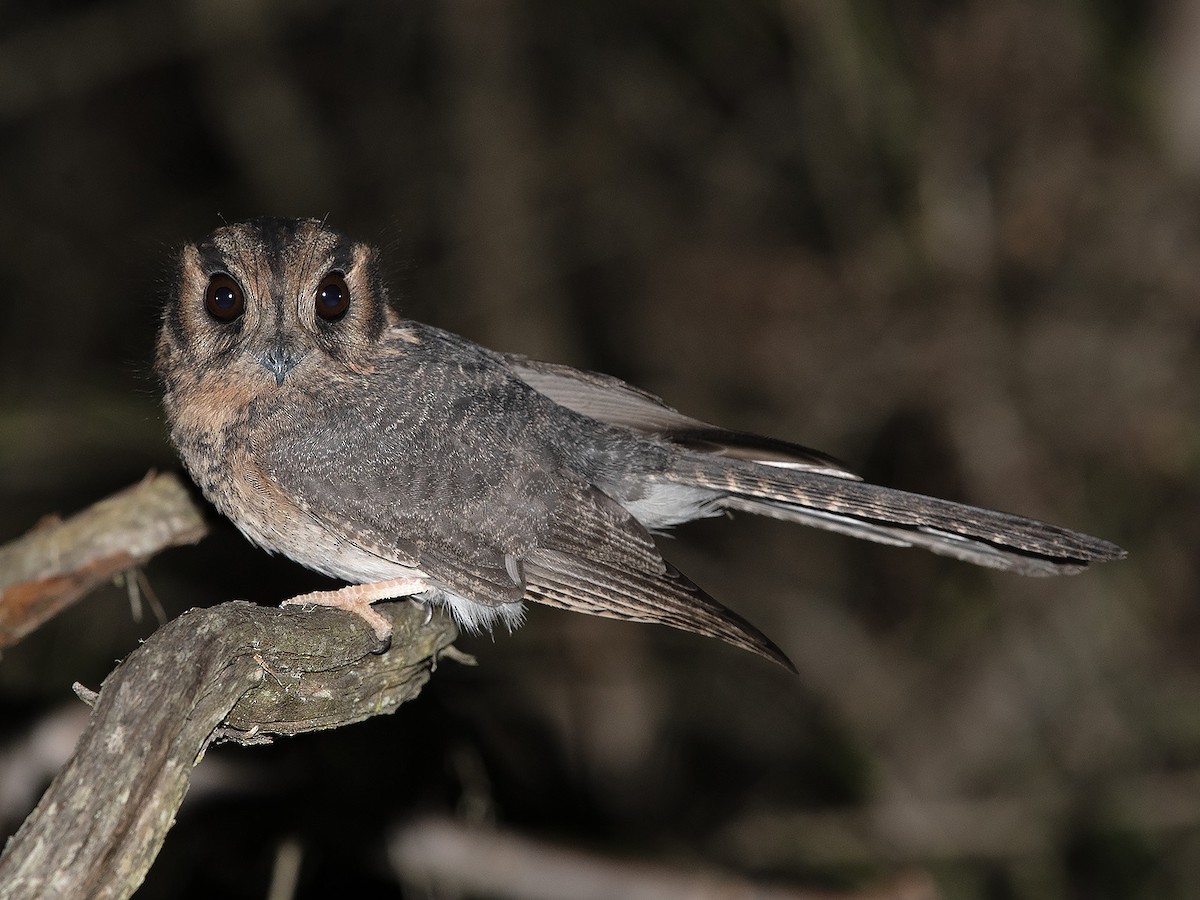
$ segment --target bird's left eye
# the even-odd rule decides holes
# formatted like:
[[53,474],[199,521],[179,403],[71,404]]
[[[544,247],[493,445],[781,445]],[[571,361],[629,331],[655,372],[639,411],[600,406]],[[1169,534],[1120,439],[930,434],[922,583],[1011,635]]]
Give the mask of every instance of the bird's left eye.
[[322,279],[317,288],[315,296],[315,310],[318,317],[329,322],[338,320],[346,313],[350,300],[350,293],[344,277],[341,273],[331,272]]

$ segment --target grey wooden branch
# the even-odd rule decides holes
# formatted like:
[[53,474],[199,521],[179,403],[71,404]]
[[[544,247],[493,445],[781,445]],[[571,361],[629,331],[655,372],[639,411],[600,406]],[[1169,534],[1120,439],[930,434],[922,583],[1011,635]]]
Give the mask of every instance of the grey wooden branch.
[[696,865],[681,867],[659,862],[639,861],[557,844],[501,828],[474,826],[460,821],[438,817],[415,820],[396,830],[389,840],[389,858],[400,879],[424,896],[483,896],[521,900],[556,900],[565,896],[577,900],[606,900],[612,898],[667,900],[936,900],[940,895],[930,875],[916,871],[900,873],[866,890],[847,892],[772,885]]
[[0,649],[13,644],[48,619],[118,573],[142,563],[165,548],[198,541],[208,532],[202,513],[176,475],[151,473],[142,481],[96,503],[68,519],[41,524],[20,538],[0,547]]
[[188,786],[192,769],[213,739],[253,743],[269,736],[332,728],[391,711],[420,692],[441,654],[453,654],[454,626],[440,616],[427,623],[423,612],[407,602],[378,607],[396,626],[390,651],[373,656],[377,641],[370,629],[356,617],[337,611],[264,608],[242,601],[191,611],[164,625],[106,678],[77,750],[0,856],[0,895],[9,900],[56,897],[125,898],[137,889],[161,847]]

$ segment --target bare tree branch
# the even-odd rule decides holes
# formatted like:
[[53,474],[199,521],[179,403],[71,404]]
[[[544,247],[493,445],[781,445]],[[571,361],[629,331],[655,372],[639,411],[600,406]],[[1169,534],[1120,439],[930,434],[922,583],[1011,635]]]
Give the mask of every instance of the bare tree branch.
[[397,874],[406,882],[430,888],[431,895],[485,894],[492,897],[537,900],[570,897],[580,900],[620,897],[626,900],[828,900],[935,900],[940,895],[929,876],[917,872],[902,874],[886,884],[865,891],[849,893],[765,885],[723,874],[608,857],[555,845],[510,832],[474,827],[447,819],[433,818],[409,823],[394,834],[389,843],[389,858]]
[[117,574],[141,564],[167,547],[197,542],[209,531],[199,508],[175,474],[150,474],[141,482],[100,501],[68,519],[40,524],[18,539],[0,547],[0,649],[12,645],[53,616]]
[[393,647],[385,654],[372,655],[378,640],[360,620],[337,611],[264,608],[242,601],[188,612],[162,627],[108,676],[75,753],[0,856],[0,893],[8,900],[55,897],[126,898],[137,889],[160,849],[189,785],[191,772],[212,740],[263,741],[269,736],[332,728],[388,712],[417,695],[457,634],[452,623],[439,617],[427,623],[423,612],[404,602],[380,608],[394,623]]

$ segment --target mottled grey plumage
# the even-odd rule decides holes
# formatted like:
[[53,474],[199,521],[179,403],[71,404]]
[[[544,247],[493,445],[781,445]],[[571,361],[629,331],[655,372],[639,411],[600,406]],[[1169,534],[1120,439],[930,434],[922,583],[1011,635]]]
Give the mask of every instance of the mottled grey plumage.
[[684,416],[655,397],[614,378],[491,351],[444,331],[398,318],[387,302],[372,251],[311,220],[264,219],[226,227],[182,252],[178,290],[166,307],[157,358],[173,440],[205,495],[253,541],[322,572],[366,587],[294,599],[343,606],[364,615],[385,638],[387,624],[368,604],[384,597],[411,596],[446,605],[467,628],[520,622],[525,599],[612,618],[659,623],[714,636],[790,666],[785,656],[760,632],[712,599],[664,561],[649,532],[732,508],[778,517],[890,544],[917,546],[974,563],[1034,575],[1078,572],[1090,562],[1119,558],[1124,552],[1106,541],[1027,519],[866,484],[829,457],[785,442],[727,431]]

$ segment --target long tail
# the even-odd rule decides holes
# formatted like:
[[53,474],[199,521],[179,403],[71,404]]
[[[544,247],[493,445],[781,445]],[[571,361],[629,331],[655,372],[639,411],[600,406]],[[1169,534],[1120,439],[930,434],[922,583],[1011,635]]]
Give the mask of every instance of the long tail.
[[1124,558],[1125,550],[1099,538],[1023,517],[815,472],[688,452],[656,480],[717,490],[714,505],[802,523],[885,544],[921,547],[938,554],[989,567],[1038,576],[1078,573],[1090,563]]

